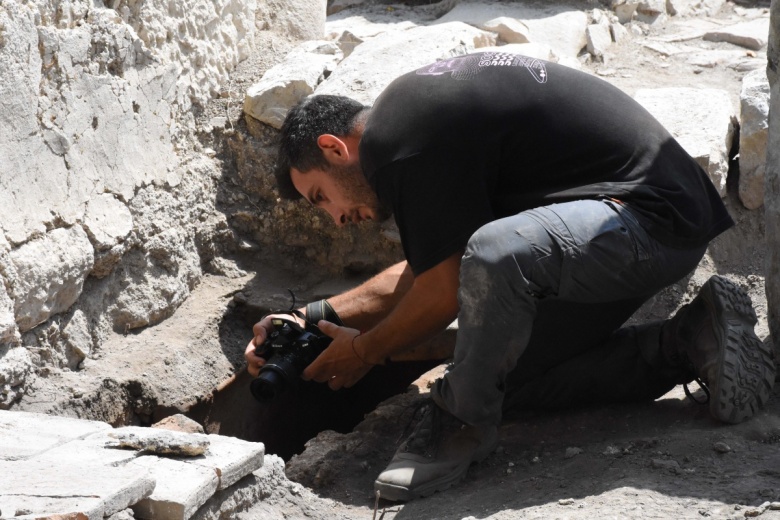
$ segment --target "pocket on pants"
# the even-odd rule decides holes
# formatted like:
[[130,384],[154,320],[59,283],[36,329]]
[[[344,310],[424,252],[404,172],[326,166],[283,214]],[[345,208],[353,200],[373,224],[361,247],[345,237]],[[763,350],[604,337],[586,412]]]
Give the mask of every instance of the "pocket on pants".
[[549,219],[560,235],[566,235],[561,241],[563,258],[559,297],[565,300],[587,302],[604,302],[626,299],[648,292],[655,285],[648,273],[651,268],[647,260],[649,256],[624,216],[603,201],[588,200],[550,206],[546,207]]

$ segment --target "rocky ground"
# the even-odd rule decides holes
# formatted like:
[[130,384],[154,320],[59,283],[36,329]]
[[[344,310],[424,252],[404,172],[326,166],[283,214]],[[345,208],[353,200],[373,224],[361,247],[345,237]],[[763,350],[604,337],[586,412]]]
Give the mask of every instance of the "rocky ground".
[[[780,502],[780,401],[777,390],[764,411],[743,425],[725,426],[713,422],[705,408],[689,402],[680,388],[652,404],[597,407],[551,413],[518,413],[507,418],[501,428],[499,450],[471,469],[465,480],[446,492],[406,504],[379,503],[376,511],[371,483],[391,457],[408,417],[408,409],[425,394],[435,371],[420,379],[407,393],[388,400],[350,432],[323,432],[287,463],[287,477],[306,486],[286,485],[239,517],[243,519],[307,518],[384,519],[632,518],[741,518],[752,516],[780,518],[772,502]],[[241,416],[248,398],[244,379],[228,379],[239,366],[252,321],[268,309],[289,307],[287,288],[292,288],[301,300],[323,297],[354,282],[331,281],[331,272],[290,270],[297,262],[260,253],[249,243],[204,280],[175,315],[161,324],[126,336],[118,334],[102,347],[99,358],[86,364],[82,372],[40,377],[32,393],[18,405],[21,409],[87,417],[119,424],[147,424],[169,413],[188,410],[203,421],[211,433],[231,433],[224,413],[220,416],[204,381],[225,379],[225,386],[235,391],[234,401],[224,409],[251,423],[252,415]],[[724,25],[768,15],[768,2],[726,3],[716,14],[669,18],[608,49],[601,60],[580,59],[583,69],[600,76],[632,94],[638,89],[664,86],[727,89],[737,107],[741,81],[748,69],[765,67],[765,50],[753,51],[727,43],[704,41],[696,30],[703,25]],[[716,239],[697,272],[659,294],[633,318],[637,321],[664,318],[695,295],[699,287],[715,272],[731,278],[749,293],[759,316],[758,336],[767,338],[762,210],[746,210],[737,197],[737,165],[733,165],[726,202],[739,225]],[[240,66],[222,97],[197,115],[204,147],[215,149],[219,159],[228,157],[248,125],[241,115],[243,92],[269,68],[280,61],[294,45],[285,37],[265,32],[257,46],[272,51],[255,55]],[[441,5],[385,4],[365,2],[331,16],[331,22],[357,16],[380,22],[410,20],[425,24],[440,14]],[[226,160],[221,202],[227,214],[254,203],[240,188],[240,175]],[[678,54],[660,53],[658,44],[682,44],[705,51],[726,51],[742,65],[730,67],[730,61],[697,58],[692,50]],[[609,10],[597,2],[570,2],[591,17],[594,9]],[[172,381],[153,392],[148,381]],[[219,360],[209,359],[208,352],[222,352]]]

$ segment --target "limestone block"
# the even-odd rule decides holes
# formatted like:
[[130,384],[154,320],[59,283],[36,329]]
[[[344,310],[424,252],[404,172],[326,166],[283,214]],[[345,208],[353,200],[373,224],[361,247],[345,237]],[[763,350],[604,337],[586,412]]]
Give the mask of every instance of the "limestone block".
[[690,155],[702,166],[721,195],[725,197],[728,168],[728,153],[731,148],[734,132],[735,112],[728,91],[719,89],[669,88],[641,89],[636,92],[635,99],[654,115],[670,132]]
[[478,27],[488,21],[500,17],[509,17],[520,21],[529,28],[529,42],[548,44],[559,56],[569,55],[576,56],[586,45],[585,29],[588,23],[588,15],[582,10],[570,10],[566,6],[552,5],[541,7],[516,3],[498,4],[500,3],[460,3],[445,15],[438,19],[435,23],[444,23],[459,21]]
[[16,275],[11,281],[11,295],[15,303],[15,318],[20,331],[24,332],[43,322],[51,316],[68,309],[78,298],[82,291],[84,281],[94,264],[94,251],[85,231],[79,226],[74,226],[68,229],[59,228],[10,252],[8,256]]
[[87,203],[83,226],[97,251],[104,251],[124,241],[133,228],[133,220],[130,211],[126,205],[120,201],[112,194],[105,193],[96,196]]
[[595,58],[603,60],[604,54],[612,44],[612,38],[609,26],[598,24],[593,24],[586,27],[587,48],[589,53]]
[[137,518],[152,518],[156,520],[187,520],[218,490],[219,479],[214,469],[198,466],[181,461],[151,456],[143,456],[127,465],[130,467],[147,469],[152,477],[156,480],[157,484],[152,494],[131,506]]
[[[557,62],[558,58],[550,47],[546,44],[528,43],[519,43],[515,44],[510,44],[499,46],[495,46],[480,48],[478,52],[494,52],[516,54],[549,61]],[[394,222],[391,218],[388,222]]]
[[325,71],[336,66],[342,55],[341,51],[334,42],[322,42],[320,52],[310,52],[308,47],[299,47],[289,54],[284,61],[269,69],[258,82],[248,88],[244,102],[244,112],[258,120],[276,128],[280,128],[290,108],[314,92],[315,89],[322,79]]
[[0,461],[0,511],[7,512],[26,511],[16,518],[28,520],[42,518],[69,518],[100,519],[118,512],[150,495],[155,487],[155,482],[146,469],[140,466],[114,466],[78,464],[72,462],[42,461],[27,460],[23,461]]
[[96,432],[112,430],[109,424],[103,422],[83,420],[25,412],[0,410],[0,461],[9,461],[24,460],[70,441],[86,437]]
[[519,20],[507,17],[498,17],[487,21],[478,27],[483,30],[497,33],[500,40],[506,43],[530,43],[529,37],[530,31],[526,24]]
[[358,46],[350,56],[344,59],[336,70],[316,88],[315,94],[345,95],[365,104],[371,104],[386,86],[394,79],[400,75],[440,59],[469,53],[479,48],[494,44],[495,40],[490,34],[462,23],[454,23],[414,28],[404,31],[395,31],[382,34]]
[[204,434],[196,434],[153,428],[131,427],[122,427],[109,433],[108,445],[114,447],[138,450],[144,453],[192,457],[204,454],[209,449],[210,440]]
[[740,140],[739,163],[740,168],[739,195],[740,199],[747,209],[758,209],[764,202],[764,192],[768,130],[769,108],[769,84],[765,70],[755,70],[744,77],[740,96]]
[[[33,369],[32,361],[26,348],[22,347],[12,347],[0,345],[0,411],[8,408],[25,393],[25,389],[24,385],[28,376],[32,373]],[[0,460],[3,460],[3,446],[2,435],[0,435]]]
[[244,441],[233,437],[210,434],[208,437],[210,441],[210,447],[204,458],[192,459],[192,464],[206,468],[211,468],[219,477],[218,489],[225,489],[247,475],[261,468],[264,462],[265,448],[262,443]]
[[251,507],[256,519],[278,518],[280,509],[274,500],[267,498],[281,489],[289,490],[295,495],[308,502],[313,494],[299,484],[291,482],[285,475],[284,461],[276,455],[266,455],[262,467],[228,489],[219,491],[196,512],[191,520],[217,520],[229,518],[241,518],[241,512]]
[[768,38],[769,26],[769,19],[765,18],[759,18],[753,20],[709,31],[704,35],[703,40],[719,42],[727,42],[754,50],[759,50],[766,46]]

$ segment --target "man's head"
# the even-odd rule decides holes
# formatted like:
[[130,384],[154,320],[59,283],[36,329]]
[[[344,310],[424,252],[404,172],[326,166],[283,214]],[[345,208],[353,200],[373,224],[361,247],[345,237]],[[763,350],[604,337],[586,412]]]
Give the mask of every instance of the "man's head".
[[388,216],[364,176],[360,165],[358,147],[369,108],[347,97],[323,95],[310,97],[293,108],[288,114],[282,127],[278,159],[275,173],[280,193],[284,198],[293,199],[303,197],[313,204],[327,211],[338,225],[365,220],[382,220]]

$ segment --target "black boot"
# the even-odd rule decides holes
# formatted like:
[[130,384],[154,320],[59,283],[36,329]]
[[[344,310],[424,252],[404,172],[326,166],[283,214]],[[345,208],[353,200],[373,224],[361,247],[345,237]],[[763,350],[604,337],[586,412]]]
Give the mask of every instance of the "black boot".
[[696,379],[708,393],[710,411],[715,418],[728,423],[739,423],[751,417],[767,400],[771,392],[775,377],[775,367],[772,349],[756,336],[754,329],[757,319],[748,295],[729,280],[717,275],[710,278],[703,286],[694,300],[680,309],[673,318],[664,325],[662,333],[662,347],[665,358],[673,365],[685,367],[690,371],[690,380]]

